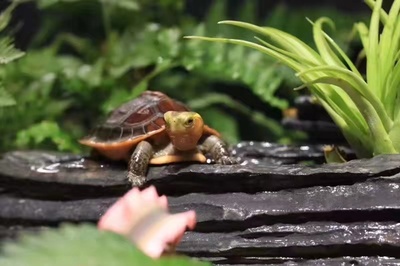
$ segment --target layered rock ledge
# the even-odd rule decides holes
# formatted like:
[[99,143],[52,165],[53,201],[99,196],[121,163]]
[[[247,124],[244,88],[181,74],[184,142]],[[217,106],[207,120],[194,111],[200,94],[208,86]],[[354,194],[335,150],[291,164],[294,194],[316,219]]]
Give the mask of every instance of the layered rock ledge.
[[[245,142],[237,145],[232,152],[242,160],[240,165],[224,166],[212,164],[180,164],[150,168],[147,185],[154,184],[159,192],[168,196],[171,212],[177,212],[192,209],[197,211],[198,224],[194,232],[188,232],[178,248],[179,252],[211,261],[217,265],[274,265],[279,264],[302,265],[354,265],[399,264],[400,257],[400,155],[380,156],[367,160],[354,160],[344,164],[320,164],[323,158],[322,146],[309,146],[289,147],[267,143]],[[11,239],[20,231],[37,231],[44,227],[55,226],[64,222],[96,222],[109,206],[129,189],[126,177],[126,166],[69,154],[34,151],[16,151],[4,155],[0,160],[0,239]]]

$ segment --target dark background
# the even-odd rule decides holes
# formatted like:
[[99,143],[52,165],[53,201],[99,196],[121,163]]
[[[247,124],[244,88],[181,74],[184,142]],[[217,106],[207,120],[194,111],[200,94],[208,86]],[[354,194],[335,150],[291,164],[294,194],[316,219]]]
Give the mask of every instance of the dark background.
[[[258,0],[257,2],[259,7],[258,11],[260,16],[265,16],[265,14],[275,6],[283,3],[290,7],[296,8],[301,7],[314,6],[319,7],[323,6],[335,8],[345,11],[352,12],[362,12],[368,10],[363,0],[282,0],[278,1],[274,0]],[[187,8],[188,12],[200,17],[205,14],[208,8],[215,0],[187,0]],[[237,6],[239,6],[246,1],[254,1],[252,0],[229,0],[230,6],[233,10]],[[389,0],[384,2],[390,2]]]
[[[363,0],[283,0],[279,1],[271,0],[257,0],[259,17],[265,17],[269,10],[272,10],[275,5],[284,4],[291,8],[306,7],[321,7],[321,6],[333,8],[348,12],[364,12],[368,10]],[[36,9],[34,1],[20,5],[15,11],[12,23],[13,25],[17,25],[16,36],[16,44],[19,48],[24,49],[32,38],[40,24],[40,12]],[[215,0],[186,0],[186,12],[187,12],[201,19],[206,14],[208,9]],[[252,0],[229,0],[231,13],[234,13],[235,8],[239,6],[246,1],[254,1]],[[0,10],[1,10],[10,3],[6,0],[0,0]],[[386,6],[392,1],[384,1]]]

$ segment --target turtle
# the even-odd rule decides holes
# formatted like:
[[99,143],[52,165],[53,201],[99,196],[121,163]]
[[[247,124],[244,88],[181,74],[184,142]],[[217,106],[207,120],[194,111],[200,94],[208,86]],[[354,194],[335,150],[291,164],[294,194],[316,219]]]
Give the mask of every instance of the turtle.
[[142,186],[146,181],[146,175],[149,164],[157,165],[184,162],[196,162],[203,163],[207,162],[205,154],[210,154],[216,163],[225,165],[238,163],[237,159],[231,156],[226,145],[219,132],[205,124],[200,114],[192,111],[184,104],[171,98],[162,92],[147,90],[138,97],[120,106],[111,113],[104,123],[96,127],[93,132],[79,141],[81,144],[91,147],[94,152],[105,158],[116,161],[123,160],[128,161],[128,171],[127,178],[133,186]]

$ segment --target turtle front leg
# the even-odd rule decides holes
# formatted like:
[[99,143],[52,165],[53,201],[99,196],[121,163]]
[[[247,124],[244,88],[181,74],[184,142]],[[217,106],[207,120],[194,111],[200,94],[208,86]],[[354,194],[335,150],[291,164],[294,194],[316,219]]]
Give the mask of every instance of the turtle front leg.
[[146,180],[146,174],[148,167],[149,162],[152,157],[154,152],[152,146],[149,142],[145,141],[141,141],[137,146],[135,150],[131,156],[129,163],[128,180],[131,182],[132,186],[140,186],[144,184]]
[[236,158],[230,156],[225,143],[219,138],[216,136],[212,135],[207,137],[206,137],[202,143],[201,144],[201,150],[205,153],[210,153],[216,163],[225,165],[236,164],[239,162]]

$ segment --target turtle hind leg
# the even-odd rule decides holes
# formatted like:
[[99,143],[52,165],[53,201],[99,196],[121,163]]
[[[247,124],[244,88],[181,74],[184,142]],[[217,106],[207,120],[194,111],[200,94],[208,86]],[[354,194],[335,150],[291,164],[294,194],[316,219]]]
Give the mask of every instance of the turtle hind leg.
[[129,163],[129,168],[127,177],[130,182],[133,186],[140,186],[144,184],[146,180],[146,174],[149,162],[152,157],[154,152],[152,146],[149,142],[145,141],[141,141],[137,146],[131,156]]
[[205,153],[210,153],[216,163],[225,165],[236,164],[240,162],[234,157],[230,156],[230,155],[227,148],[225,143],[219,138],[217,136],[211,135],[207,137],[206,137],[200,146],[202,151]]

